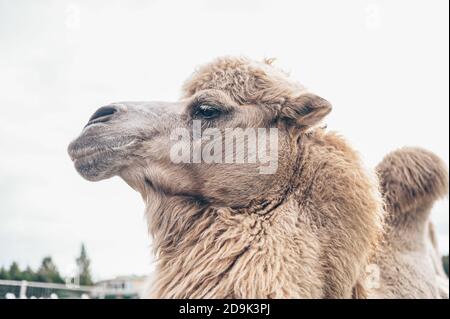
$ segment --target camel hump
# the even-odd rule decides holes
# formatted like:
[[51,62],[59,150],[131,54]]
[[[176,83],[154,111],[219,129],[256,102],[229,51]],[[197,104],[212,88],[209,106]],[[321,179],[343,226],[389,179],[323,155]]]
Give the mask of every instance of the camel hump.
[[430,205],[435,201],[443,197],[448,194],[449,184],[449,180],[448,171],[445,163],[435,154],[422,148],[412,147],[404,147],[388,154],[384,158],[378,165],[376,169],[380,180],[381,189],[385,202],[387,211],[391,214],[397,215],[410,212],[426,205]]

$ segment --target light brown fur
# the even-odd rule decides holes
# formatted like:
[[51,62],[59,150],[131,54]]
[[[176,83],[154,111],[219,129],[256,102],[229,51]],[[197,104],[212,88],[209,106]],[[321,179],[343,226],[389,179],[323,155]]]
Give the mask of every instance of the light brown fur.
[[[158,267],[154,297],[191,298],[225,297],[246,298],[297,298],[350,297],[352,289],[370,257],[371,245],[376,243],[381,227],[381,213],[376,189],[359,166],[358,159],[349,160],[344,157],[350,152],[330,143],[335,139],[341,144],[340,138],[330,135],[325,137],[321,133],[304,143],[304,161],[287,183],[293,187],[289,193],[282,193],[266,202],[259,210],[253,207],[237,210],[226,208],[203,208],[181,200],[165,202],[163,211],[156,210],[157,215],[149,215],[150,226],[158,247]],[[327,140],[328,145],[316,144],[323,139]],[[339,180],[334,178],[338,172]]]
[[[381,232],[382,224],[382,209],[376,181],[363,168],[358,156],[339,135],[318,129],[307,133],[301,129],[293,140],[293,150],[286,165],[272,185],[270,194],[263,194],[243,209],[232,209],[228,207],[203,207],[181,200],[161,199],[163,208],[149,213],[149,225],[158,247],[158,268],[153,297],[178,298],[352,298],[352,290],[365,267]],[[200,69],[185,85],[185,98],[205,89],[222,90],[241,105],[255,104],[263,108],[264,112],[287,114],[298,112],[290,103],[301,98],[302,87],[286,80],[286,76],[275,69],[241,59],[224,58],[216,61]],[[236,184],[236,189],[244,186]]]
[[[366,268],[373,261],[374,253],[382,251],[384,211],[377,178],[363,167],[358,155],[341,136],[321,128],[321,121],[331,110],[331,104],[309,91],[272,65],[271,61],[257,62],[245,58],[225,57],[216,60],[198,69],[185,84],[182,99],[174,103],[155,102],[151,103],[123,102],[109,105],[115,111],[104,117],[91,119],[81,136],[69,145],[69,152],[78,171],[88,180],[98,180],[118,175],[141,194],[145,201],[149,230],[152,236],[157,262],[156,276],[151,297],[170,298],[362,298],[376,294],[363,285]],[[173,164],[168,155],[173,143],[169,138],[170,131],[177,127],[192,127],[199,105],[217,105],[225,115],[205,121],[205,125],[217,127],[221,130],[231,127],[249,128],[254,127],[277,128],[279,133],[278,169],[274,174],[262,175],[255,172],[255,165],[197,164]],[[406,207],[417,198],[406,197],[399,207]],[[383,190],[390,199],[388,187]],[[398,205],[393,197],[392,208]],[[403,162],[398,169],[405,169]]]
[[431,209],[434,202],[448,193],[448,172],[442,160],[434,154],[423,149],[410,147],[397,150],[387,155],[377,167],[377,171],[380,177],[380,182],[386,204],[386,209],[389,213],[386,219],[385,239],[374,261],[379,265],[381,278],[380,286],[372,291],[372,297],[395,298],[448,298],[448,279],[445,275],[438,250],[433,224],[430,220]]

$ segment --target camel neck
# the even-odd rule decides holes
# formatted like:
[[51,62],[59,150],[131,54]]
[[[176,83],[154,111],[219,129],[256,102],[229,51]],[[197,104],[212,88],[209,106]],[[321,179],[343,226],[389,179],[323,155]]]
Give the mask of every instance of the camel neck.
[[149,230],[153,234],[157,257],[157,271],[153,297],[180,298],[349,298],[372,253],[372,246],[377,242],[381,229],[382,212],[378,190],[359,161],[358,157],[339,136],[332,134],[323,134],[319,136],[303,137],[291,159],[291,174],[265,196],[267,204],[260,206],[256,205],[250,210],[208,206],[208,204],[194,199],[179,196],[165,197],[152,195],[152,202],[147,203]]
[[[320,244],[317,235],[308,223],[298,224],[298,207],[296,201],[288,200],[272,210],[272,214],[241,214],[227,208],[212,209],[208,208],[191,214],[197,219],[186,227],[184,236],[172,235],[171,243],[159,243],[156,280],[152,297],[175,298],[258,298],[319,298],[324,296],[322,287],[319,256]],[[304,257],[298,256],[298,251],[309,252]]]

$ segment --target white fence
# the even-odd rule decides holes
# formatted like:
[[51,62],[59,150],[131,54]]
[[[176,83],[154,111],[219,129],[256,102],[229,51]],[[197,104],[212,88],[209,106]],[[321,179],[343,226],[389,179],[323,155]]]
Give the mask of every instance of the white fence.
[[110,290],[103,287],[93,286],[80,286],[69,284],[59,284],[51,283],[33,282],[6,280],[0,280],[0,299],[83,299],[87,299],[94,298],[98,299],[111,298],[137,298],[131,292],[127,291]]

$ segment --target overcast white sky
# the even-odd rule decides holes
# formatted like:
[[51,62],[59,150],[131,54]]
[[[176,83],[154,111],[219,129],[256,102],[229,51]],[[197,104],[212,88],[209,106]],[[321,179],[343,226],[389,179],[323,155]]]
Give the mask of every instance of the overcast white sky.
[[[88,117],[100,106],[119,100],[175,100],[179,96],[181,84],[196,66],[220,55],[237,54],[255,58],[276,57],[279,65],[312,90],[331,101],[334,109],[328,120],[329,128],[340,131],[360,151],[368,165],[373,166],[389,151],[405,145],[423,146],[439,154],[449,164],[449,31],[448,1],[380,1],[376,0],[328,1],[232,0],[154,1],[86,1],[26,1],[0,0],[0,265],[8,265],[14,260],[36,267],[45,255],[52,255],[63,274],[71,274],[81,241],[86,243],[96,280],[122,274],[147,274],[152,268],[148,237],[143,216],[144,206],[139,195],[117,178],[97,183],[87,182],[77,175],[66,152],[68,143],[79,134]],[[447,253],[449,244],[449,200],[443,200],[435,207],[433,218],[437,223],[442,251]]]

